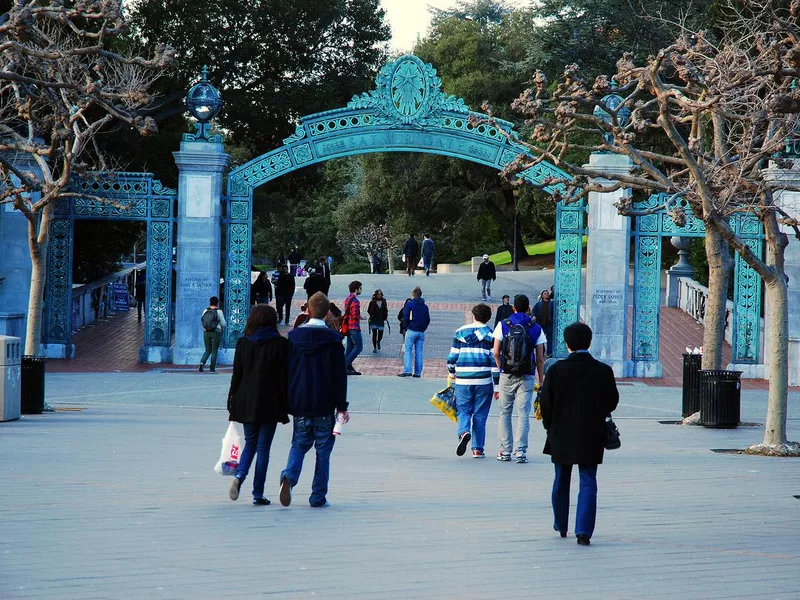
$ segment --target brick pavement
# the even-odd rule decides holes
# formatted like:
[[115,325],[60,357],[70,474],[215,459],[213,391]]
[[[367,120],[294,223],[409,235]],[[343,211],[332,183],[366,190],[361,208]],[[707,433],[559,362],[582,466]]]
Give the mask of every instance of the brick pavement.
[[[211,472],[226,424],[224,410],[124,405],[85,405],[85,410],[30,417],[0,425],[0,453],[4,458],[0,503],[4,507],[0,552],[0,597],[9,599],[200,598],[264,595],[280,598],[463,598],[711,599],[715,598],[794,599],[800,597],[800,502],[800,460],[713,454],[708,448],[739,448],[761,438],[763,429],[712,430],[660,425],[652,419],[620,419],[624,447],[608,455],[599,472],[599,514],[592,547],[578,547],[572,536],[562,541],[552,530],[549,497],[553,468],[541,453],[542,427],[533,423],[531,462],[526,465],[454,457],[455,426],[442,416],[357,411],[334,449],[328,510],[308,508],[310,459],[289,507],[250,507],[248,482],[236,504],[227,499],[228,480]],[[266,494],[276,501],[278,472],[285,459],[292,430],[280,426],[272,450]],[[496,420],[492,416],[487,432],[494,441]],[[176,392],[169,397],[176,404],[189,392]],[[798,435],[798,421],[791,421],[790,434]]]

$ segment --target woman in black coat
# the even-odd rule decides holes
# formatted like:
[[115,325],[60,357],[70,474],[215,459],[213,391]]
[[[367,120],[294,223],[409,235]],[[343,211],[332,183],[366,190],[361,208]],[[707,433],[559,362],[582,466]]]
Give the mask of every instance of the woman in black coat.
[[550,455],[556,471],[552,492],[552,503],[554,515],[554,528],[566,538],[569,515],[570,479],[573,465],[579,465],[580,487],[575,528],[578,544],[588,545],[595,526],[597,494],[596,474],[598,465],[603,462],[606,436],[605,418],[617,407],[619,396],[611,367],[593,358],[588,351],[592,336],[591,328],[582,323],[575,323],[564,329],[564,339],[570,352],[568,357],[553,364],[547,372],[540,394],[540,402],[543,424],[548,433],[543,453]]
[[264,497],[264,486],[269,460],[270,448],[278,423],[288,424],[287,383],[287,363],[289,342],[277,332],[277,314],[274,308],[265,304],[259,304],[252,307],[245,329],[245,335],[237,342],[231,383],[228,399],[229,420],[243,423],[245,437],[245,446],[241,454],[238,468],[229,491],[230,500],[238,500],[240,487],[248,474],[254,455],[257,459],[253,481],[253,505],[267,505],[271,502]]
[[385,323],[388,319],[388,306],[381,289],[376,289],[368,306],[369,326],[372,333],[373,354],[381,349],[381,343],[383,336]]

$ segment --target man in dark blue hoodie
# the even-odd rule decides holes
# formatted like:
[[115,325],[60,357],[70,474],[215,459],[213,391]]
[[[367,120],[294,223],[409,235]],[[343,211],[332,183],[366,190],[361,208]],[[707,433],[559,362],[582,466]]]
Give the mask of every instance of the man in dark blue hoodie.
[[317,292],[308,299],[309,320],[300,327],[289,332],[288,383],[288,396],[289,412],[293,417],[293,434],[292,443],[286,467],[281,475],[280,500],[283,507],[291,504],[291,489],[298,483],[305,455],[314,445],[316,453],[316,464],[309,501],[312,508],[329,506],[326,497],[328,488],[330,457],[335,441],[333,430],[337,414],[343,423],[349,421],[344,350],[340,335],[328,327],[323,319],[328,314],[330,302],[323,293]]
[[[419,287],[415,287],[412,292],[412,298],[405,303],[403,310],[403,319],[401,328],[405,329],[404,352],[404,371],[398,375],[404,377],[413,376],[417,378],[421,377],[423,366],[423,350],[425,337],[424,333],[430,324],[430,317],[429,310],[421,296],[422,292]],[[414,370],[412,375],[412,349],[414,353]]]

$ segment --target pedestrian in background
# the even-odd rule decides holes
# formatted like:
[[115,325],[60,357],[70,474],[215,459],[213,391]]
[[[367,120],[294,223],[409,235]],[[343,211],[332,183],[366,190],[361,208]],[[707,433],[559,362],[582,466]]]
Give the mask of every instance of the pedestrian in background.
[[146,278],[145,271],[141,270],[137,272],[137,276],[135,288],[135,298],[137,302],[137,308],[138,320],[140,323],[142,319],[142,315],[146,310]]
[[323,256],[319,256],[318,263],[317,272],[322,275],[325,281],[325,284],[321,291],[328,297],[331,285],[331,269],[326,258]]
[[360,281],[354,280],[349,285],[349,289],[350,293],[344,302],[344,306],[342,326],[342,332],[346,337],[347,341],[346,344],[345,357],[346,371],[348,375],[360,375],[362,374],[354,369],[353,362],[363,350],[363,340],[360,325],[361,316],[360,309],[360,302],[358,298],[362,291],[362,285]]
[[289,272],[286,264],[281,264],[278,277],[274,287],[278,320],[279,324],[283,320],[285,324],[289,323],[291,304],[293,295],[295,291],[295,279]]
[[229,491],[229,497],[234,501],[238,499],[241,485],[248,475],[254,456],[256,460],[252,494],[254,505],[269,505],[270,501],[264,495],[264,486],[269,463],[270,449],[278,423],[288,424],[287,365],[289,342],[277,332],[278,319],[276,310],[267,304],[257,304],[252,308],[245,327],[244,336],[238,340],[234,357],[233,371],[228,397],[229,420],[243,423],[245,442],[237,470]]
[[[498,422],[498,434],[500,449],[496,457],[498,461],[510,461],[513,454],[516,463],[528,463],[527,454],[530,424],[530,415],[535,385],[534,372],[538,373],[540,384],[544,377],[544,348],[547,340],[540,326],[529,317],[530,302],[526,294],[515,295],[512,316],[499,322],[493,333],[494,341],[493,352],[497,367],[500,369],[499,386],[495,396],[500,405],[500,414]],[[517,418],[512,432],[511,416],[515,409]]]
[[306,453],[314,446],[316,454],[315,466],[309,503],[314,508],[326,507],[330,468],[330,457],[336,438],[333,431],[337,413],[342,422],[349,422],[344,352],[339,334],[328,327],[323,319],[329,313],[329,302],[326,296],[320,292],[315,294],[308,300],[309,322],[289,333],[288,384],[288,396],[289,412],[293,417],[293,435],[286,467],[280,477],[280,501],[283,506],[290,506],[292,497],[292,489],[298,483]]
[[491,300],[491,287],[492,281],[496,280],[496,271],[494,263],[489,258],[489,254],[484,254],[482,263],[479,266],[477,275],[477,279],[481,284],[482,301]]
[[540,299],[533,308],[533,315],[536,321],[542,328],[547,338],[546,353],[548,357],[552,356],[553,317],[553,304],[550,299],[550,290],[544,289],[540,294]]
[[376,289],[368,306],[369,326],[372,336],[373,354],[381,349],[381,342],[383,337],[385,324],[388,319],[388,308],[386,300],[381,289]]
[[435,245],[429,234],[425,232],[422,247],[422,253],[423,265],[426,276],[429,276],[435,253]]
[[582,323],[573,323],[564,329],[564,338],[569,354],[567,358],[554,363],[549,369],[540,394],[540,401],[544,427],[548,433],[543,453],[549,454],[554,465],[555,475],[551,496],[554,518],[554,529],[565,538],[568,530],[571,472],[574,465],[578,465],[580,482],[578,497],[575,530],[578,545],[589,545],[595,527],[597,506],[597,466],[603,462],[606,434],[605,419],[617,408],[619,397],[612,368],[593,358],[589,352],[592,336],[591,327]]
[[502,303],[497,309],[496,313],[496,317],[494,325],[496,327],[499,322],[510,317],[514,312],[512,305],[510,303],[510,299],[509,295],[503,295],[501,299]]
[[[398,375],[404,377],[412,376],[418,378],[422,376],[424,351],[425,332],[430,323],[430,317],[429,310],[422,296],[422,290],[418,287],[414,287],[411,300],[406,302],[403,311],[403,325],[405,330],[404,347],[404,371]],[[412,351],[413,353],[413,374],[412,371]]]
[[288,255],[289,271],[292,275],[296,274],[301,258],[302,258],[296,245],[292,250]]
[[419,245],[412,232],[406,241],[403,248],[403,253],[406,263],[407,276],[414,276],[417,262],[417,258],[419,251]]
[[491,308],[484,304],[478,304],[472,308],[473,322],[458,329],[455,334],[447,361],[449,379],[455,383],[459,442],[456,451],[457,456],[464,456],[468,444],[472,441],[472,458],[485,458],[485,439],[486,423],[490,409],[494,389],[497,382],[498,370],[492,353],[494,341],[491,327],[487,324],[491,318]]
[[203,372],[206,361],[210,358],[210,372],[215,373],[218,351],[221,341],[223,331],[226,326],[225,318],[222,310],[219,309],[219,300],[216,296],[212,296],[209,301],[209,307],[204,310],[201,316],[201,324],[203,328],[203,337],[205,349],[200,361],[199,372]]

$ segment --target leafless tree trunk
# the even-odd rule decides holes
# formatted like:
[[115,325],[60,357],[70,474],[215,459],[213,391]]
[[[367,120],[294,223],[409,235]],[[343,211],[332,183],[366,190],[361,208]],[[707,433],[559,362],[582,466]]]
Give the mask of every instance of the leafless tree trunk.
[[41,338],[42,321],[41,317],[44,300],[47,260],[49,241],[49,228],[52,212],[52,204],[48,204],[41,213],[41,219],[38,223],[37,215],[31,214],[28,218],[28,241],[32,266],[30,290],[29,295],[25,349],[25,355],[36,356],[40,354],[39,345]]
[[705,328],[704,326],[702,369],[722,370],[722,356],[726,319],[726,305],[732,266],[733,262],[729,253],[729,246],[720,235],[715,232],[707,230],[705,238],[705,246],[709,267],[708,296],[705,307]]

